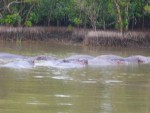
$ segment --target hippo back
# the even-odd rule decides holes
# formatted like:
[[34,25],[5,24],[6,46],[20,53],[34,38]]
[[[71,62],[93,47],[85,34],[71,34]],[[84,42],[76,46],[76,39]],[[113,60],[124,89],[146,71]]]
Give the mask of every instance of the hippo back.
[[1,67],[14,68],[19,69],[24,68],[28,68],[28,69],[33,67],[34,66],[34,62],[30,61],[13,61],[15,62],[11,62],[7,64],[1,66]]

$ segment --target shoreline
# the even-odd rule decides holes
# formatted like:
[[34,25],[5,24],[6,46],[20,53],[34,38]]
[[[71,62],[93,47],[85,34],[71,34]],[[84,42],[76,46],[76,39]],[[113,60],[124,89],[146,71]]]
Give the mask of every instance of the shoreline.
[[150,48],[150,32],[146,31],[128,31],[123,33],[125,34],[122,34],[116,31],[107,31],[99,30],[95,31],[88,29],[79,29],[75,28],[71,29],[71,30],[66,27],[9,27],[1,26],[0,29],[0,40],[9,41],[18,41],[20,42],[28,40],[37,41],[37,40],[42,41],[55,40],[66,43],[76,44],[80,44],[88,46],[92,46],[109,47],[131,47],[146,48]]

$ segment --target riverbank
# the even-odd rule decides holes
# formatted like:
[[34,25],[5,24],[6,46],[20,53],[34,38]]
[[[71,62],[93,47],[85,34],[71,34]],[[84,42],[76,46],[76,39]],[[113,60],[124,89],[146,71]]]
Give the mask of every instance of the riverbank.
[[88,46],[92,46],[117,47],[143,47],[150,48],[150,32],[146,31],[145,32],[133,31],[129,31],[122,34],[116,31],[94,31],[87,29],[76,29],[78,28],[71,29],[64,27],[59,28],[57,27],[0,27],[0,39],[2,40],[11,41],[15,41],[38,40],[46,41],[50,39],[52,39],[63,42],[68,43],[78,43],[83,44]]

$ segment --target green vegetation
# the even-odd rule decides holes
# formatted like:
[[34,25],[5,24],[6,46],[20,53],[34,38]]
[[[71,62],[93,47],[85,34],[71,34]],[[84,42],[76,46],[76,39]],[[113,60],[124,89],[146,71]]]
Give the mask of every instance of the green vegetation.
[[0,25],[13,26],[28,26],[26,27],[37,26],[71,26],[89,28],[93,28],[93,30],[101,29],[105,30],[106,29],[116,29],[120,31],[121,32],[126,31],[129,29],[145,29],[150,28],[150,1],[148,0],[0,0]]

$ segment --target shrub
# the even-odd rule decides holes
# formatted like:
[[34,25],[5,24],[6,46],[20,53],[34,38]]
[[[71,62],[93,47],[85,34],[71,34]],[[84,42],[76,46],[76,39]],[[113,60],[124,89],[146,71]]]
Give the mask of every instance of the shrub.
[[71,32],[73,31],[73,26],[71,25],[68,26],[68,31]]
[[2,18],[0,22],[7,25],[20,25],[21,21],[21,18],[19,14],[18,13],[14,13],[16,14],[6,15],[3,19]]
[[32,22],[31,21],[27,21],[23,24],[27,27],[31,27],[32,26]]

